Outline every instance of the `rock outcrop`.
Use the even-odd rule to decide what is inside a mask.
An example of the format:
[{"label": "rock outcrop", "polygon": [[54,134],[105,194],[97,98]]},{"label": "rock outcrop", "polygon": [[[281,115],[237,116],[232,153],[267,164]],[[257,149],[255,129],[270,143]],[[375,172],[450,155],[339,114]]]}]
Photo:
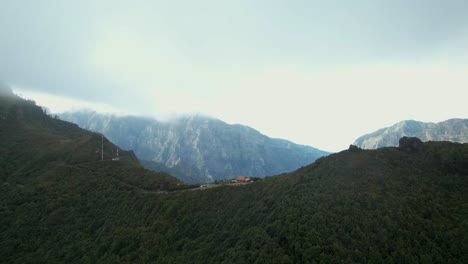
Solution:
[{"label": "rock outcrop", "polygon": [[399,140],[399,144],[398,148],[405,151],[410,152],[417,152],[421,151],[424,147],[424,144],[419,138],[415,137],[405,137],[407,136],[403,137]]}]

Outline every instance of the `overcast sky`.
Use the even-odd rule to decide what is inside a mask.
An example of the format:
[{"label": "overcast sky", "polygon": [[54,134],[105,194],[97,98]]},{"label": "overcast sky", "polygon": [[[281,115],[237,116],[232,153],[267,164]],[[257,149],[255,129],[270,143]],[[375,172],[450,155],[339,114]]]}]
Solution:
[{"label": "overcast sky", "polygon": [[248,125],[269,136],[283,138],[331,151],[343,150],[361,135],[406,119],[436,122],[455,117],[468,118],[468,0],[412,0],[286,1],[265,0],[199,1],[35,0],[0,0],[0,80],[20,92],[55,111],[81,106],[107,111],[163,117],[175,113],[203,113],[229,122]]}]

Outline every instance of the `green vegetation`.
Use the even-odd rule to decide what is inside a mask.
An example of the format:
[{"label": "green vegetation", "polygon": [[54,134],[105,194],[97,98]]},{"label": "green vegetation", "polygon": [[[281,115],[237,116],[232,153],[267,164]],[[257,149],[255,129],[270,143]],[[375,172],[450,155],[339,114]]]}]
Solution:
[{"label": "green vegetation", "polygon": [[33,103],[17,99],[13,102],[0,102],[0,258],[2,263],[465,263],[468,258],[468,145],[445,142],[427,142],[421,151],[409,152],[394,148],[345,151],[325,157],[293,173],[272,177],[243,186],[223,186],[203,190],[164,192],[182,185],[169,175],[146,171],[136,162],[133,153],[121,151],[121,161],[111,161],[113,144],[105,142],[105,162],[94,152],[100,144],[101,136],[81,129],[72,124],[48,117]]},{"label": "green vegetation", "polygon": [[153,171],[166,173],[172,175],[185,183],[195,183],[206,182],[207,180],[206,178],[197,167],[189,164],[181,160],[176,166],[170,168],[161,162],[148,161],[144,160],[140,160],[141,164],[147,169]]}]

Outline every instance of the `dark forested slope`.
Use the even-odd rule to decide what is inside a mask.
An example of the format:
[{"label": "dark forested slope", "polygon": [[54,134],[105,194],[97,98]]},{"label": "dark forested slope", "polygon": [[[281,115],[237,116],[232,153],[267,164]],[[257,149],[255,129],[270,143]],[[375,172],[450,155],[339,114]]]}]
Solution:
[{"label": "dark forested slope", "polygon": [[[0,149],[1,159],[0,174],[2,180],[8,180],[41,181],[42,174],[54,174],[49,171],[68,169],[74,171],[88,171],[103,170],[107,174],[122,174],[128,181],[132,178],[120,172],[127,170],[144,170],[133,152],[120,149],[102,135],[81,129],[77,125],[50,117],[39,107],[33,101],[23,100],[4,88],[0,92]],[[175,185],[181,182],[166,174],[145,172],[154,181],[151,185]],[[118,157],[118,162],[113,160]]]},{"label": "dark forested slope", "polygon": [[[5,263],[464,263],[467,258],[468,180],[468,145],[445,142],[428,142],[417,148],[384,148],[376,150],[362,150],[355,148],[325,157],[293,173],[276,176],[244,186],[226,186],[200,191],[159,192],[161,177],[171,177],[147,172],[137,165],[131,166],[124,162],[89,162],[87,166],[81,166],[83,159],[77,152],[86,142],[87,134],[94,147],[96,138],[68,123],[60,123],[63,130],[51,129],[49,133],[40,133],[34,138],[20,127],[31,127],[31,121],[6,120],[2,114],[0,146],[2,173],[0,185],[0,260]],[[53,153],[54,147],[61,139],[71,146],[58,155],[45,155],[36,160],[38,153]],[[43,126],[49,129],[54,120],[41,115],[46,120]],[[131,165],[131,154],[127,153]]]}]

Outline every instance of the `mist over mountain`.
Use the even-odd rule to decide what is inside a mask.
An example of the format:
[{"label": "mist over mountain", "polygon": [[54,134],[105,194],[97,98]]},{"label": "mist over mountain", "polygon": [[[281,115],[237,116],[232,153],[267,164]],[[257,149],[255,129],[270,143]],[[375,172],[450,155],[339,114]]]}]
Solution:
[{"label": "mist over mountain", "polygon": [[400,138],[404,136],[413,137],[417,137],[424,141],[449,141],[463,143],[468,143],[468,119],[450,119],[445,121],[437,123],[423,122],[408,120],[402,121],[392,126],[380,129],[372,133],[361,136],[353,144],[365,149],[372,149],[390,146],[397,146]]},{"label": "mist over mountain", "polygon": [[79,128],[78,125],[50,117],[44,109],[31,100],[25,100],[14,94],[7,88],[2,88],[0,94],[0,180],[7,181],[14,179],[16,183],[21,185],[32,182],[39,183],[46,185],[49,180],[55,179],[60,175],[66,174],[70,175],[68,184],[76,184],[72,175],[84,172],[95,176],[112,175],[111,182],[115,180],[123,182],[128,187],[166,189],[171,186],[175,186],[181,183],[177,179],[166,174],[147,171],[140,165],[136,156],[132,151],[125,151],[117,146],[100,134]]},{"label": "mist over mountain", "polygon": [[5,84],[4,85],[1,81],[0,83],[0,96],[6,99],[9,98],[9,99],[14,98],[16,97],[12,91],[10,87]]},{"label": "mist over mountain", "polygon": [[84,128],[102,133],[122,148],[133,150],[146,167],[154,170],[167,172],[187,182],[204,182],[235,177],[239,175],[262,177],[292,171],[305,165],[309,164],[318,158],[329,153],[308,146],[298,145],[286,140],[270,138],[249,127],[241,125],[230,125],[220,120],[199,115],[184,116],[168,122],[162,122],[149,118],[130,116],[123,117],[87,111],[61,113],[60,118],[75,123]]}]

